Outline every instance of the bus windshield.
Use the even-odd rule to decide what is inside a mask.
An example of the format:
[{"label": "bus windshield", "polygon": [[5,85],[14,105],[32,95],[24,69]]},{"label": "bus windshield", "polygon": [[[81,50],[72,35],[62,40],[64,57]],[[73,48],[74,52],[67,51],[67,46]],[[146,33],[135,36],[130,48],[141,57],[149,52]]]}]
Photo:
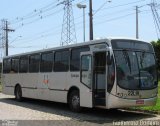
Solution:
[{"label": "bus windshield", "polygon": [[[156,88],[157,86],[157,79],[156,66],[154,54],[153,52],[149,52],[149,49],[148,51],[132,49],[114,49],[114,54],[116,62],[117,76],[117,82],[120,87],[126,89],[136,90],[145,89],[149,89]],[[152,45],[147,44],[150,46]]]}]

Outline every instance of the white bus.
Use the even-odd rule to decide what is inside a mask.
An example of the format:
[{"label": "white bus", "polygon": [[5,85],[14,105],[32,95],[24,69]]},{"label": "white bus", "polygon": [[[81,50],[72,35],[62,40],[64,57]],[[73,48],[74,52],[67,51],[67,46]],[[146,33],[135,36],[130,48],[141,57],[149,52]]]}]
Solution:
[{"label": "white bus", "polygon": [[53,101],[57,102],[68,103],[72,111],[80,111],[81,107],[98,107],[107,109],[116,108],[122,108],[136,106],[150,106],[156,104],[158,89],[158,81],[156,67],[155,54],[152,45],[149,43],[133,39],[111,38],[109,39],[102,39],[60,47],[37,51],[4,57],[3,60],[3,73],[2,75],[3,93],[10,95],[15,95],[16,100],[20,101],[24,98],[29,98]]}]

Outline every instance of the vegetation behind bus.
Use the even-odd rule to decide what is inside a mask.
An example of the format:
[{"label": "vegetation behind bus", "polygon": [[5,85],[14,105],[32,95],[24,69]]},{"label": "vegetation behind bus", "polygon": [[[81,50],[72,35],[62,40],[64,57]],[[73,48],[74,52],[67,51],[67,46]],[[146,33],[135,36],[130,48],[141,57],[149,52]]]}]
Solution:
[{"label": "vegetation behind bus", "polygon": [[137,107],[133,109],[140,110],[142,110],[151,112],[155,112],[159,114],[160,114],[160,40],[156,40],[158,41],[153,41],[151,42],[154,48],[156,56],[157,62],[158,75],[159,81],[158,93],[158,97],[157,102],[155,106],[146,107],[142,107],[138,108],[140,107],[137,108]]},{"label": "vegetation behind bus", "polygon": [[0,63],[0,92],[2,92],[2,88],[1,81],[1,73],[2,67],[2,63]]},{"label": "vegetation behind bus", "polygon": [[160,40],[156,40],[158,41],[153,41],[151,42],[154,48],[156,56],[157,61],[157,65],[159,78],[160,78]]}]

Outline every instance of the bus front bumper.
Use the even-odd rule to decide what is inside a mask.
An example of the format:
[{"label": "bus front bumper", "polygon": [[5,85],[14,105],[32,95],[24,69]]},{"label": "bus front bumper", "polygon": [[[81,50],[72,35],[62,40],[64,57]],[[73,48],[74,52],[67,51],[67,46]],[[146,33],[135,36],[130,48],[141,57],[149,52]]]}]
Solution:
[{"label": "bus front bumper", "polygon": [[137,100],[133,99],[128,99],[120,98],[116,96],[112,95],[111,94],[108,98],[108,103],[106,107],[109,109],[112,108],[125,108],[129,107],[144,106],[154,106],[156,104],[157,98],[157,97],[150,98],[146,99],[135,99]]}]

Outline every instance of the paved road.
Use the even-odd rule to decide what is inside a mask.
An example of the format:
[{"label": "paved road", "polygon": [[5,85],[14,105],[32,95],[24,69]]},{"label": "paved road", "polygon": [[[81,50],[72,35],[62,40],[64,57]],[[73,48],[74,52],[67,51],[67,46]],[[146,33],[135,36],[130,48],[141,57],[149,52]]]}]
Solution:
[{"label": "paved road", "polygon": [[[12,96],[5,95],[0,93],[0,126],[2,125],[5,126],[9,126],[7,124],[11,123],[13,126],[12,122],[13,123],[17,126],[25,125],[27,126],[32,125],[39,126],[40,124],[43,126],[48,125],[46,126],[55,125],[64,126],[69,125],[67,126],[74,125],[82,126],[84,125],[86,126],[91,125],[89,126],[96,125],[94,126],[101,125],[121,125],[120,123],[124,124],[129,122],[130,123],[141,123],[147,125],[148,121],[146,120],[152,120],[151,123],[153,123],[160,124],[160,121],[158,122],[155,120],[160,120],[160,115],[147,114],[143,113],[133,112],[122,110],[114,110],[94,109],[86,109],[82,112],[81,113],[77,113],[71,112],[66,104],[57,103],[53,102],[43,101],[38,100],[26,99],[22,102],[19,102],[15,101],[14,97]],[[10,120],[20,120],[17,122],[13,122]],[[28,121],[31,120],[33,121]],[[125,122],[120,122],[123,121]]]}]

